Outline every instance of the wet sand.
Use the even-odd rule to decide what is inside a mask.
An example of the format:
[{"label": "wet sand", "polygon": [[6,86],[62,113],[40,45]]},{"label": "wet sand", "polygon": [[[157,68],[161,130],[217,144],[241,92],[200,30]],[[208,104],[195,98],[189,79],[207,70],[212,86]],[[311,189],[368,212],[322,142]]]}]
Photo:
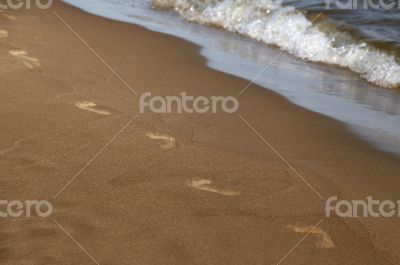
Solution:
[{"label": "wet sand", "polygon": [[[198,53],[198,47],[176,38],[151,32],[139,27],[111,21],[83,13],[64,4],[56,3],[52,10],[14,11],[0,14],[0,85],[0,188],[3,200],[51,200],[55,211],[50,218],[0,218],[0,264],[172,264],[400,264],[398,218],[368,218],[346,219],[335,217],[325,218],[324,206],[326,197],[335,196],[349,200],[366,198],[398,200],[400,181],[400,159],[374,149],[352,134],[340,123],[296,106],[279,96],[260,87],[252,86],[240,98],[239,112],[232,114],[138,114],[138,98],[127,85],[139,95],[149,90],[154,95],[178,95],[183,91],[195,96],[236,96],[249,82],[207,68],[204,60]],[[55,16],[53,9],[124,80],[126,85]],[[300,173],[304,180],[289,168],[249,126],[250,125]],[[319,228],[310,231],[317,223]],[[131,121],[124,131],[120,130]]]}]

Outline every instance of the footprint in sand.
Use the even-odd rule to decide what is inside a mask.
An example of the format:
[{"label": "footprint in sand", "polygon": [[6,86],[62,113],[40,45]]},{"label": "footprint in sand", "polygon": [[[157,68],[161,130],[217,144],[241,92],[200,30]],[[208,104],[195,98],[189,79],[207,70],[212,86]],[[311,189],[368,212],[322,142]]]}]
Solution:
[{"label": "footprint in sand", "polygon": [[5,11],[1,9],[0,10],[0,14],[4,17],[14,21],[16,20],[16,17],[11,15],[5,14],[4,15]]},{"label": "footprint in sand", "polygon": [[27,56],[27,52],[23,50],[10,50],[9,53],[22,61],[25,66],[31,69],[35,67],[40,67],[40,61],[39,59]]},{"label": "footprint in sand", "polygon": [[176,141],[174,137],[168,135],[157,133],[147,133],[146,136],[151,139],[156,140],[163,140],[165,144],[161,145],[161,148],[166,149],[170,149],[174,147],[176,143]]},{"label": "footprint in sand", "polygon": [[316,245],[321,248],[333,248],[336,246],[335,245],[328,233],[320,228],[315,228],[312,226],[306,226],[288,225],[287,227],[297,233],[308,234],[308,233],[313,234],[317,236],[317,241]]},{"label": "footprint in sand", "polygon": [[8,38],[8,31],[0,29],[0,38]]},{"label": "footprint in sand", "polygon": [[11,15],[3,14],[2,15],[2,16],[14,21],[16,20],[16,17]]},{"label": "footprint in sand", "polygon": [[111,112],[102,107],[98,106],[96,103],[89,101],[81,101],[79,102],[75,102],[75,106],[83,110],[84,110],[96,113],[102,115],[111,115]]},{"label": "footprint in sand", "polygon": [[188,186],[198,190],[206,191],[216,193],[227,196],[236,196],[240,195],[240,192],[225,190],[221,190],[214,187],[212,187],[212,181],[204,179],[200,180],[193,180],[188,182]]}]

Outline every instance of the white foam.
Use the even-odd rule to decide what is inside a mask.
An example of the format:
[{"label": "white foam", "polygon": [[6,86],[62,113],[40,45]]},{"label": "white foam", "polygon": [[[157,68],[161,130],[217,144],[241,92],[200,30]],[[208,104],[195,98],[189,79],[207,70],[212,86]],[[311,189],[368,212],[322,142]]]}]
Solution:
[{"label": "white foam", "polygon": [[222,27],[228,30],[242,34],[267,44],[277,45],[295,56],[312,61],[338,65],[349,68],[371,82],[384,87],[400,88],[400,67],[394,56],[380,51],[364,43],[353,43],[336,46],[334,36],[330,37],[307,19],[305,15],[292,7],[284,7],[271,0],[242,0],[204,1],[180,0],[153,0],[156,6],[173,8],[188,20],[199,23]]}]

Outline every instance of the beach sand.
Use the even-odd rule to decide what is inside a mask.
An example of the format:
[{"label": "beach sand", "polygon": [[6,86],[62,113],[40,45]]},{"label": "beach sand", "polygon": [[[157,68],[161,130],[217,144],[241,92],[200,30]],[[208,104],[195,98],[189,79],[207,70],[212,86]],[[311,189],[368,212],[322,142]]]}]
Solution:
[{"label": "beach sand", "polygon": [[[366,198],[398,200],[400,184],[400,159],[374,149],[366,142],[357,138],[342,124],[294,105],[276,94],[253,84],[240,98],[240,108],[236,114],[140,114],[132,121],[137,114],[139,96],[149,90],[154,95],[177,95],[184,91],[193,96],[236,96],[249,82],[207,68],[205,60],[198,53],[198,47],[176,38],[152,32],[142,28],[93,16],[57,2],[51,10],[24,10],[0,13],[0,122],[0,187],[2,200],[51,200],[55,211],[49,218],[0,218],[0,264],[158,264],[162,265],[215,264],[245,265],[270,264],[400,264],[398,218],[325,218],[325,200],[331,196],[349,200]],[[55,14],[66,22],[94,50],[95,55]],[[267,142],[302,176],[297,175],[270,147]],[[126,85],[103,64],[102,59],[124,80]],[[250,125],[264,138],[265,142],[248,126]]]}]

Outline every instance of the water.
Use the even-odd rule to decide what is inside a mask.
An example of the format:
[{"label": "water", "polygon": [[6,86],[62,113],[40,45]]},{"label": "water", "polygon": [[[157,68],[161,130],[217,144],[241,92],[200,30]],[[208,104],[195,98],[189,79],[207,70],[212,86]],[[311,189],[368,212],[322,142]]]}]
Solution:
[{"label": "water", "polygon": [[[323,7],[321,1],[299,1],[273,6],[273,1],[213,1],[205,1],[199,2],[186,0],[162,2],[158,1],[157,6],[174,7],[179,13],[166,10],[154,10],[151,3],[141,0],[68,0],[64,1],[88,12],[116,20],[140,25],[152,30],[181,37],[200,46],[202,55],[208,60],[208,67],[251,80],[259,73],[281,52],[277,47],[264,44],[269,43],[287,49],[292,55],[284,53],[255,83],[279,93],[298,105],[341,121],[347,124],[361,137],[366,139],[380,149],[400,155],[400,93],[383,87],[398,87],[400,72],[396,54],[399,35],[395,33],[397,28],[389,26],[393,21],[383,19],[381,23],[370,26],[359,18],[366,11],[371,16],[372,11],[356,10],[346,16],[342,14],[351,11],[330,10],[328,16],[313,24],[309,23]],[[220,26],[222,29],[213,28],[194,23],[190,23],[186,20]],[[266,19],[273,11],[276,12],[274,19]],[[333,66],[332,64],[344,66],[353,70]],[[308,10],[308,15],[298,10]],[[323,62],[328,64],[315,63],[312,61]],[[241,34],[234,34],[229,31],[234,31]],[[223,7],[215,7],[223,3]],[[394,20],[398,19],[395,12]],[[252,12],[258,8],[258,13]],[[346,24],[346,18],[350,24]]]},{"label": "water", "polygon": [[[291,5],[282,4],[275,0],[154,0],[153,5],[162,8],[171,8],[178,11],[180,15],[188,20],[202,24],[217,26],[249,37],[267,44],[274,44],[297,57],[313,61],[339,65],[348,68],[357,73],[370,82],[387,88],[400,88],[400,66],[394,53],[389,49],[385,49],[367,40],[367,35],[363,38],[361,33],[356,35],[356,29],[362,29],[360,23],[351,28],[349,24],[339,24],[332,20],[327,19],[326,14],[330,14],[333,19],[335,14],[342,13],[332,7],[324,13],[314,14],[316,7],[322,7],[326,5],[322,3],[316,4],[315,0],[308,5],[297,2],[294,3],[304,9],[309,9],[307,14]],[[351,10],[358,15],[359,10]],[[348,19],[350,24],[354,19]],[[354,16],[348,14],[349,18]]]}]

